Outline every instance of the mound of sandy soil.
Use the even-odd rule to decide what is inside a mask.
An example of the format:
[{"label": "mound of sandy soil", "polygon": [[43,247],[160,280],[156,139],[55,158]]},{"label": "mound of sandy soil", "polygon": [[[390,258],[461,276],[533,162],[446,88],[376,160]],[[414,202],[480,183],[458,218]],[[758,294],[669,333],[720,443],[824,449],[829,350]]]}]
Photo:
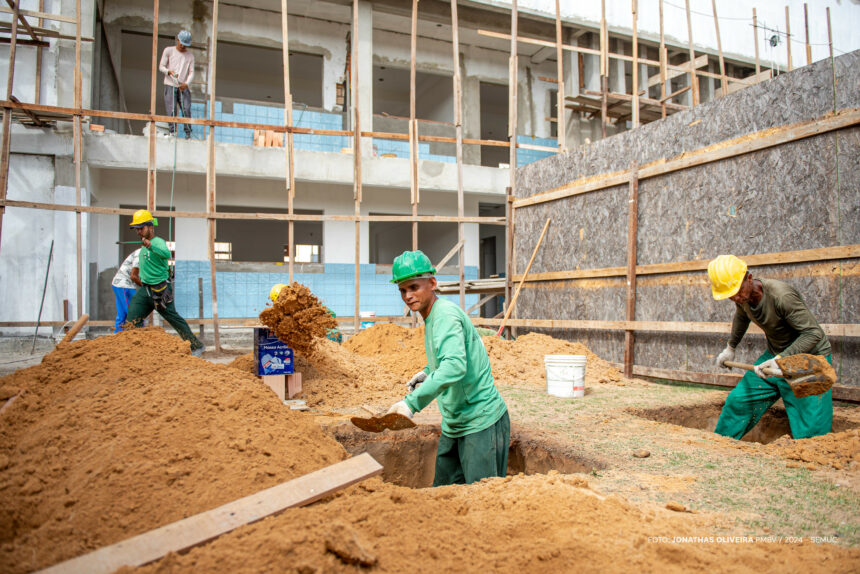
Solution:
[{"label": "mound of sandy soil", "polygon": [[0,417],[0,572],[22,572],[44,567],[267,488],[346,458],[345,450],[309,418],[283,407],[273,392],[252,375],[190,356],[188,343],[153,327],[62,345],[44,358],[41,364],[0,379],[4,395],[22,392]]},{"label": "mound of sandy soil", "polygon": [[768,445],[768,450],[775,450],[778,454],[786,459],[828,467],[840,470],[849,470],[860,471],[860,428],[848,430],[811,438],[794,440],[787,436],[781,438]]},{"label": "mound of sandy soil", "polygon": [[427,363],[424,347],[424,327],[409,328],[391,323],[378,323],[373,326],[360,332],[344,343],[346,349],[358,355],[372,358],[382,367],[406,382],[418,371],[424,368]]},{"label": "mound of sandy soil", "polygon": [[497,383],[515,386],[546,386],[544,355],[553,354],[585,355],[587,359],[585,380],[587,386],[599,383],[622,381],[623,376],[619,371],[591,351],[584,344],[557,339],[544,334],[530,333],[511,341],[492,336],[482,337],[490,358],[494,378]]},{"label": "mound of sandy soil", "polygon": [[274,305],[262,311],[259,316],[262,323],[271,329],[278,338],[299,353],[305,355],[309,352],[314,340],[320,338],[324,338],[327,332],[337,326],[337,322],[312,292],[305,286],[297,282],[283,287]]},{"label": "mound of sandy soil", "polygon": [[[415,490],[384,484],[375,479],[362,483],[329,503],[289,510],[280,515],[237,530],[184,555],[172,555],[142,570],[146,572],[356,572],[360,567],[373,572],[556,572],[587,571],[617,573],[635,571],[668,572],[745,572],[818,570],[825,564],[828,572],[849,572],[855,570],[860,550],[813,544],[739,543],[719,541],[703,517],[653,507],[643,511],[616,497],[604,497],[588,489],[584,479],[552,474],[491,479],[474,485]],[[671,541],[676,537],[699,537],[712,540],[703,542]]]}]

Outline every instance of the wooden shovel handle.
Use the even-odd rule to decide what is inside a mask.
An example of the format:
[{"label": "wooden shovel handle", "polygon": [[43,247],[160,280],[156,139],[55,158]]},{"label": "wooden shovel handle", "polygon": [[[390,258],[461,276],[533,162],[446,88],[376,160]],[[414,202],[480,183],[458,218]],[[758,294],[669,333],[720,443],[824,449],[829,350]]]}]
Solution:
[{"label": "wooden shovel handle", "polygon": [[751,364],[742,363],[731,361],[725,361],[724,364],[729,367],[744,369],[750,371],[755,371],[755,366]]},{"label": "wooden shovel handle", "polygon": [[78,333],[84,326],[87,322],[89,318],[89,314],[83,314],[76,322],[69,331],[66,335],[61,342],[64,343],[71,342]]}]

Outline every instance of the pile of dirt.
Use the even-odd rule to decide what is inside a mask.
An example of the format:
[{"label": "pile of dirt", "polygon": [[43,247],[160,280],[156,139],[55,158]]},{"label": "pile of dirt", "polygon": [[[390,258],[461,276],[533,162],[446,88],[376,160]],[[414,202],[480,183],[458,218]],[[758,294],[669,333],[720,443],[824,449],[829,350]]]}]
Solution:
[{"label": "pile of dirt", "polygon": [[314,340],[325,337],[327,332],[337,326],[337,322],[312,292],[305,286],[297,282],[293,282],[282,289],[273,306],[262,311],[259,316],[262,323],[271,329],[278,338],[299,353],[306,355],[310,350]]},{"label": "pile of dirt", "polygon": [[780,438],[768,445],[768,449],[774,450],[782,457],[791,460],[842,470],[860,471],[860,429],[855,428],[850,430],[842,431],[811,438],[794,440],[787,436]]},{"label": "pile of dirt", "polygon": [[372,358],[382,367],[405,381],[418,371],[424,368],[427,363],[424,347],[424,327],[414,328],[409,328],[391,323],[378,323],[373,326],[360,332],[344,343],[344,347],[355,354]]},{"label": "pile of dirt", "polygon": [[587,359],[585,379],[586,385],[622,381],[623,374],[591,351],[584,344],[557,339],[547,335],[536,333],[529,333],[511,341],[495,337],[484,337],[483,341],[491,361],[493,377],[497,383],[514,386],[545,386],[546,382],[544,360],[544,354],[554,354],[586,355]]},{"label": "pile of dirt", "polygon": [[231,368],[239,370],[243,372],[256,375],[256,366],[253,353],[247,353],[249,354],[242,355],[232,360],[227,366]]},{"label": "pile of dirt", "polygon": [[21,572],[40,568],[220,505],[345,459],[345,450],[308,417],[283,407],[273,392],[252,376],[190,356],[188,343],[153,327],[64,345],[44,357],[42,363],[0,379],[1,394],[22,394],[0,415],[0,498],[0,571]]},{"label": "pile of dirt", "polygon": [[[676,513],[655,506],[643,511],[614,496],[604,497],[590,490],[582,478],[552,474],[491,479],[474,485],[415,490],[384,484],[375,479],[363,482],[329,503],[288,510],[281,515],[244,527],[182,555],[173,554],[142,570],[146,572],[248,572],[277,571],[306,572],[356,572],[358,565],[372,568],[372,572],[563,572],[577,569],[613,573],[640,570],[659,572],[743,572],[820,570],[824,563],[830,573],[856,571],[860,550],[811,543],[785,544],[718,539],[708,518],[696,514]],[[702,542],[676,537],[703,537]]]}]

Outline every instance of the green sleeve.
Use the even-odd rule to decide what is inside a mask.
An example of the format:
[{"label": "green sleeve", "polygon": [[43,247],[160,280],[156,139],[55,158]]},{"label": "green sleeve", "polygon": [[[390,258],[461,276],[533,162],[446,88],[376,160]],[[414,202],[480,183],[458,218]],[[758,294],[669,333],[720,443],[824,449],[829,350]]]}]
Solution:
[{"label": "green sleeve", "polygon": [[438,366],[417,389],[404,399],[414,413],[423,409],[447,388],[461,381],[467,372],[465,337],[462,325],[455,316],[442,315],[435,318],[433,328],[434,346],[437,354]]},{"label": "green sleeve", "polygon": [[731,348],[736,348],[744,336],[748,329],[750,322],[749,318],[740,306],[736,304],[736,311],[732,323],[732,328],[728,344]]},{"label": "green sleeve", "polygon": [[778,304],[778,309],[784,320],[800,335],[780,354],[783,356],[811,352],[825,336],[822,329],[797,292],[789,292],[780,297]]},{"label": "green sleeve", "polygon": [[163,259],[167,260],[171,258],[171,253],[167,246],[165,241],[159,237],[154,237],[150,242],[149,250],[154,254]]}]

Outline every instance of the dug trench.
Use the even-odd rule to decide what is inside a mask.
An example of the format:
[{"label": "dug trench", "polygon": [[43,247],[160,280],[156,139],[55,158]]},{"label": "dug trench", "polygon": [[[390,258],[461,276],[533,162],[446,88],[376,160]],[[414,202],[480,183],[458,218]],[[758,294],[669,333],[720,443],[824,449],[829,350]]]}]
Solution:
[{"label": "dug trench", "polygon": [[[648,409],[634,408],[627,409],[628,413],[644,419],[706,431],[712,433],[716,427],[724,402],[662,407]],[[742,437],[741,441],[765,444],[769,444],[784,436],[792,437],[789,421],[785,408],[774,406],[767,410],[755,427]],[[833,419],[832,433],[835,433],[860,428],[858,422],[836,415]]]},{"label": "dug trench", "polygon": [[[350,424],[343,422],[322,427],[353,456],[367,452],[373,456],[384,468],[382,477],[385,482],[412,488],[423,488],[432,486],[435,468],[435,458],[441,430],[438,425],[420,425],[411,429],[378,433],[364,432]],[[543,433],[515,426],[512,428],[508,459],[507,475],[516,475],[521,473],[526,475],[543,474],[556,471],[562,474],[587,473],[608,468],[604,462],[577,452],[573,447]]]}]

